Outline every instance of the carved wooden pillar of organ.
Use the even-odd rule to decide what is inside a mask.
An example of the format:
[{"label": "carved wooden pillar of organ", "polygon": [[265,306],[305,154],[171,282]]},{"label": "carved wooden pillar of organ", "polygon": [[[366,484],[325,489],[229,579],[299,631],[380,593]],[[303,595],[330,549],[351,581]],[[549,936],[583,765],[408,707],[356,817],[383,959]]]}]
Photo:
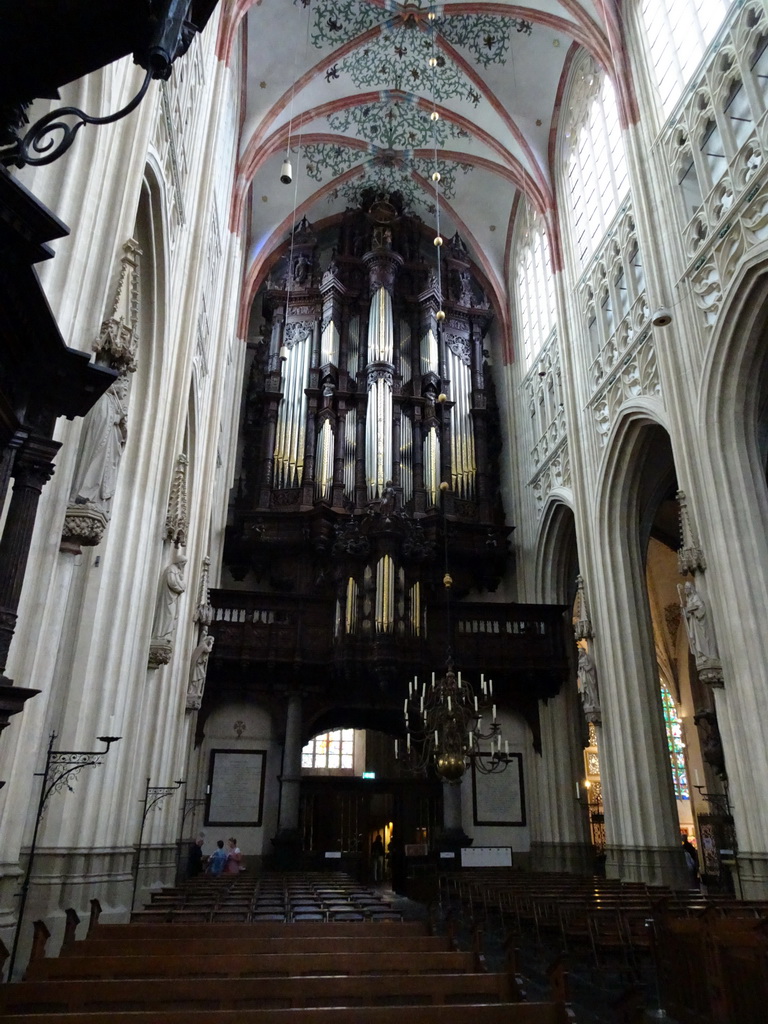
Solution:
[{"label": "carved wooden pillar of organ", "polygon": [[26,440],[16,455],[12,471],[14,483],[0,544],[0,653],[0,675],[4,671],[17,617],[17,611],[28,558],[39,500],[43,487],[54,472],[53,459],[61,446],[58,441],[32,436]]},{"label": "carved wooden pillar of organ", "polygon": [[426,509],[426,496],[424,481],[422,410],[421,405],[415,404],[413,412],[413,479],[414,501],[414,513],[423,514]]},{"label": "carved wooden pillar of organ", "polygon": [[361,395],[358,399],[357,411],[355,465],[355,508],[363,508],[367,505],[366,482],[365,453],[366,420],[367,412],[367,397]]},{"label": "carved wooden pillar of organ", "polygon": [[314,368],[319,366],[321,361],[320,353],[321,324],[318,318],[315,318],[312,329],[311,342],[310,368]]},{"label": "carved wooden pillar of organ", "polygon": [[308,399],[306,418],[306,426],[304,450],[304,464],[302,482],[302,493],[301,504],[307,506],[313,504],[314,496],[316,447],[318,404],[318,394],[313,388],[313,392]]},{"label": "carved wooden pillar of organ", "polygon": [[401,493],[402,486],[400,456],[401,434],[401,425],[402,407],[401,402],[398,401],[393,403],[393,414],[391,427],[392,431],[392,450],[393,454],[391,479],[394,487]]},{"label": "carved wooden pillar of organ", "polygon": [[346,399],[342,397],[338,402],[334,441],[334,461],[332,495],[332,507],[337,508],[342,508],[344,504],[344,465],[346,416],[355,414],[349,408]]},{"label": "carved wooden pillar of organ", "polygon": [[284,323],[284,311],[273,313],[267,369],[270,373],[279,371],[279,353],[282,342]]},{"label": "carved wooden pillar of organ", "polygon": [[279,393],[268,397],[268,402],[265,409],[265,426],[263,448],[264,455],[262,465],[261,483],[258,503],[261,508],[268,508],[270,504],[274,473],[274,453],[276,438],[276,429],[280,397]]},{"label": "carved wooden pillar of organ", "polygon": [[[346,337],[344,337],[344,350],[342,354],[341,347],[342,326],[345,318],[343,312],[343,299],[346,293],[346,289],[334,272],[329,271],[324,274],[320,292],[323,300],[322,323],[322,329],[325,329],[327,325],[332,324],[338,334],[339,339],[333,363],[339,368],[346,366]],[[324,365],[327,361],[325,357],[320,360]]]}]

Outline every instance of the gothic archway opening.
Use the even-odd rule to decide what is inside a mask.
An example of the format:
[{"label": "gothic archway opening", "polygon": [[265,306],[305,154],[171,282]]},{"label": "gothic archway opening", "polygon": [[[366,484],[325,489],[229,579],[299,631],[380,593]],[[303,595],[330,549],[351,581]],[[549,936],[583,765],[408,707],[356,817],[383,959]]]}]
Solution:
[{"label": "gothic archway opening", "polygon": [[[540,533],[537,562],[537,589],[540,597],[562,608],[561,626],[567,647],[568,673],[558,693],[539,702],[535,740],[539,748],[532,854],[544,869],[557,871],[592,872],[601,853],[602,806],[591,806],[585,786],[584,750],[589,741],[588,729],[577,687],[576,620],[588,612],[579,610],[585,601],[583,591],[578,591],[579,559],[573,510],[562,501],[554,501],[545,508]],[[600,795],[596,785],[594,795]]]},{"label": "gothic archway opening", "polygon": [[665,739],[680,837],[699,849],[699,864],[690,865],[692,882],[700,866],[711,885],[729,885],[729,879],[714,855],[715,847],[726,846],[721,828],[732,829],[732,823],[715,821],[719,817],[730,818],[723,804],[722,782],[725,772],[721,747],[715,757],[717,721],[711,684],[712,668],[702,657],[709,633],[708,613],[700,565],[685,496],[679,489],[668,435],[660,428],[654,428],[649,441],[638,489],[641,541],[645,551],[645,579],[658,677],[658,705],[663,718]]}]

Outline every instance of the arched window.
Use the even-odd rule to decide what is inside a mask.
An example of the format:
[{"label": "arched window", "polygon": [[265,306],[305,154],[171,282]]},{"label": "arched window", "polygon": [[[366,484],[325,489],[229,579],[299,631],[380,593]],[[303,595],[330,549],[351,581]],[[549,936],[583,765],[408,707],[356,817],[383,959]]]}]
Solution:
[{"label": "arched window", "polygon": [[526,369],[530,367],[534,359],[556,324],[556,311],[554,281],[551,265],[550,247],[543,217],[535,212],[530,204],[526,203],[519,230],[516,270],[516,287],[518,307],[518,325]]},{"label": "arched window", "polygon": [[641,10],[644,32],[649,50],[655,83],[664,117],[668,116],[700,62],[706,49],[722,23],[731,4],[731,0],[643,0]]},{"label": "arched window", "polygon": [[584,266],[611,223],[628,189],[626,158],[613,85],[610,79],[599,70],[591,59],[585,58],[574,72],[575,77],[570,104],[571,118],[564,128],[570,149],[566,152],[567,168],[566,188],[569,195],[571,210],[571,235],[577,260]]},{"label": "arched window", "polygon": [[661,690],[662,705],[669,749],[675,795],[676,800],[689,800],[690,796],[682,733],[682,722],[678,715],[674,699],[666,686],[662,683]]},{"label": "arched window", "polygon": [[354,770],[355,729],[342,729],[317,735],[305,745],[302,751],[302,769]]}]

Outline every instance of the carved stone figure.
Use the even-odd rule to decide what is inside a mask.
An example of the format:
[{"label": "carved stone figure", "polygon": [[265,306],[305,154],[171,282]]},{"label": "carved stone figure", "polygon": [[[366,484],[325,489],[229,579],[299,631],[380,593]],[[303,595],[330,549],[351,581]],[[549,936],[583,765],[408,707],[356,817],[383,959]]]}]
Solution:
[{"label": "carved stone figure", "polygon": [[586,648],[580,647],[578,657],[577,679],[584,711],[588,721],[600,723],[601,710],[600,705],[596,666],[594,660]]},{"label": "carved stone figure", "polygon": [[692,582],[688,581],[683,586],[677,585],[691,651],[694,656],[697,670],[702,681],[714,686],[723,686],[722,668],[716,644],[710,629],[706,605]]},{"label": "carved stone figure", "polygon": [[176,616],[176,607],[179,596],[185,591],[184,570],[187,559],[182,556],[176,561],[170,563],[164,570],[162,574],[158,593],[152,631],[152,639],[160,641],[170,641],[174,631]]},{"label": "carved stone figure", "polygon": [[468,270],[462,270],[459,274],[459,304],[470,307],[473,305],[473,297],[471,280],[471,276]]},{"label": "carved stone figure", "polygon": [[199,709],[205,684],[209,656],[213,646],[214,637],[208,634],[204,634],[199,643],[193,652],[191,659],[186,705],[188,710],[194,710]]},{"label": "carved stone figure", "polygon": [[703,760],[710,764],[722,779],[727,778],[724,753],[716,714],[714,710],[704,710],[697,711],[693,720],[699,731],[701,748]]},{"label": "carved stone figure", "polygon": [[123,373],[115,381],[93,408],[86,418],[70,498],[70,504],[91,506],[108,515],[116,487],[119,464],[127,437],[127,413],[128,377]]},{"label": "carved stone figure", "polygon": [[396,504],[396,494],[391,480],[388,480],[382,492],[380,503],[380,511],[385,517],[389,517],[394,513]]},{"label": "carved stone figure", "polygon": [[709,629],[707,611],[704,602],[693,584],[689,581],[684,584],[681,599],[689,640],[690,648],[697,661],[717,657],[717,653]]},{"label": "carved stone figure", "polygon": [[305,253],[300,253],[294,262],[293,275],[294,283],[300,287],[304,286],[308,277],[310,267],[310,263]]}]

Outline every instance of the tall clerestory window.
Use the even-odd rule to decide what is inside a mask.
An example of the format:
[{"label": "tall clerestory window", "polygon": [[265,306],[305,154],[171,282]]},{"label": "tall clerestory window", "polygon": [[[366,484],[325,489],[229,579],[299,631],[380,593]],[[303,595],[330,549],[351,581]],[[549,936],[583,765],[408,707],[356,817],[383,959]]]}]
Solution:
[{"label": "tall clerestory window", "polygon": [[566,186],[571,210],[570,231],[575,257],[583,268],[607,230],[628,190],[628,178],[624,143],[620,127],[614,87],[611,81],[585,54],[575,68],[569,104],[570,117],[565,125]]},{"label": "tall clerestory window", "polygon": [[732,4],[732,0],[642,0],[641,11],[644,34],[650,54],[650,62],[664,118],[668,117],[700,62],[708,46],[716,34]]},{"label": "tall clerestory window", "polygon": [[518,327],[526,370],[530,367],[556,324],[556,310],[554,280],[551,264],[550,248],[544,218],[526,201],[518,231],[518,245],[516,271],[516,289],[518,308]]},{"label": "tall clerestory window", "polygon": [[674,699],[666,686],[662,683],[661,690],[662,706],[666,730],[668,746],[671,764],[675,796],[677,800],[690,800],[690,795],[682,731],[682,722],[678,715]]}]

